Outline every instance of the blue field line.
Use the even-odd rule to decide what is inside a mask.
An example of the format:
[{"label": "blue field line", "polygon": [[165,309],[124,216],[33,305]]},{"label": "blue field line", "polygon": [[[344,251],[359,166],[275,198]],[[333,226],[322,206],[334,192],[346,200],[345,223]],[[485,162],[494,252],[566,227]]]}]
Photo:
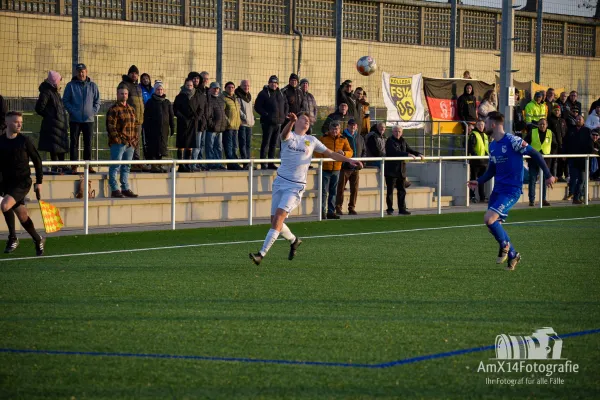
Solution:
[{"label": "blue field line", "polygon": [[[20,349],[0,348],[0,353],[31,354],[60,355],[90,356],[111,357],[136,358],[173,359],[208,361],[250,363],[292,365],[357,368],[382,369],[436,359],[444,358],[466,354],[492,350],[495,349],[495,345],[477,347],[414,357],[382,363],[369,364],[353,363],[309,361],[269,359],[260,359],[237,357],[220,357],[185,355],[155,354],[139,353],[93,352]],[[561,339],[600,333],[600,329],[593,329],[589,330],[581,331],[559,335]]]}]

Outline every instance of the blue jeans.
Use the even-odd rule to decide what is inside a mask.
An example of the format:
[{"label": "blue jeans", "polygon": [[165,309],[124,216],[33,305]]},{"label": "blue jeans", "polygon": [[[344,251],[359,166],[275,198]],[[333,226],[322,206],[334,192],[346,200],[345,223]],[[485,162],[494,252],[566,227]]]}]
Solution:
[{"label": "blue jeans", "polygon": [[240,126],[238,133],[239,144],[240,156],[241,159],[249,159],[251,156],[251,147],[252,131],[252,127],[244,126]]},{"label": "blue jeans", "polygon": [[238,159],[236,152],[238,147],[238,130],[227,130],[223,132],[223,145],[225,153],[225,159]]},{"label": "blue jeans", "polygon": [[[120,176],[121,190],[124,191],[129,190],[128,179],[131,165],[127,164],[120,165],[111,165],[109,168],[109,184],[111,191],[115,191],[119,190],[116,177],[117,177],[117,170],[120,169]],[[134,153],[134,147],[128,146],[121,144],[112,144],[110,147],[110,154],[111,160],[132,160]]]},{"label": "blue jeans", "polygon": [[[205,154],[207,160],[219,160],[223,158],[222,156],[223,152],[222,132],[208,132],[208,130],[205,134]],[[209,167],[213,169],[222,167],[222,164],[210,164]]]},{"label": "blue jeans", "polygon": [[538,164],[534,161],[530,159],[528,162],[529,167],[528,184],[529,182],[528,193],[529,201],[534,203],[536,195],[536,182],[539,174],[541,174],[540,181],[541,186],[542,184],[543,190],[543,196],[542,201],[546,200],[546,189],[545,180],[541,169]]},{"label": "blue jeans", "polygon": [[337,187],[339,179],[340,171],[323,171],[322,193],[322,205],[323,215],[327,214],[331,214],[335,213],[335,207],[337,191]]},{"label": "blue jeans", "polygon": [[203,136],[204,132],[200,131],[196,133],[196,143],[198,147],[192,149],[192,159],[202,160],[202,150],[204,147],[203,138],[205,137]]},{"label": "blue jeans", "polygon": [[581,169],[576,167],[572,159],[568,159],[569,161],[569,174],[570,178],[569,183],[569,192],[574,195],[573,199],[578,201],[582,194],[582,190],[584,181],[584,176],[585,172]]}]

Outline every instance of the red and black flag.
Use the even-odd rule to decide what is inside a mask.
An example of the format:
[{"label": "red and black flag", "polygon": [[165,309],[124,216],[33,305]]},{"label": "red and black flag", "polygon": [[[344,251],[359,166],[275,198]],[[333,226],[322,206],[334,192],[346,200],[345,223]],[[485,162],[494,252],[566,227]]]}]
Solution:
[{"label": "red and black flag", "polygon": [[486,83],[482,81],[465,79],[453,79],[427,78],[423,77],[425,97],[432,120],[437,121],[454,121],[459,120],[457,113],[457,98],[463,94],[465,84],[470,83],[473,87],[474,93],[477,98],[477,107],[485,93],[489,90],[494,89],[494,85]]}]

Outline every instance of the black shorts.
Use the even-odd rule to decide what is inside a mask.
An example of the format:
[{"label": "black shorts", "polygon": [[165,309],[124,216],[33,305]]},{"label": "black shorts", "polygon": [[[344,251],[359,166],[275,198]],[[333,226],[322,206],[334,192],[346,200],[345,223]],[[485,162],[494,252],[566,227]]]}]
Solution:
[{"label": "black shorts", "polygon": [[11,185],[5,182],[0,189],[4,196],[10,196],[14,198],[16,202],[15,207],[17,207],[21,205],[25,205],[25,198],[30,191],[32,184]]}]

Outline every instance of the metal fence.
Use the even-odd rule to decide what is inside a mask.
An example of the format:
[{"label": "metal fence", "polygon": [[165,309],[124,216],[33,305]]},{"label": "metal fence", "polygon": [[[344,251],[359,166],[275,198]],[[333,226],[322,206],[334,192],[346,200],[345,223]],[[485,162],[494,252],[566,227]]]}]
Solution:
[{"label": "metal fence", "polygon": [[[68,162],[56,161],[44,162],[43,166],[67,166],[76,165],[84,167],[84,182],[89,182],[89,167],[108,165],[120,165],[124,164],[137,165],[149,163],[155,165],[171,165],[171,229],[176,230],[176,208],[177,166],[181,164],[207,164],[214,163],[214,160],[179,160],[146,161],[82,161]],[[442,213],[441,198],[443,178],[443,163],[448,162],[487,159],[487,157],[469,156],[448,156],[446,157],[423,157],[416,161],[434,162],[438,164],[438,175],[436,191],[437,203],[437,215]],[[248,193],[248,225],[253,225],[254,218],[253,213],[253,196],[254,190],[253,186],[254,166],[258,164],[271,163],[280,163],[281,159],[246,159],[244,160],[218,160],[223,164],[234,164],[245,163],[249,164],[248,171],[249,188]],[[385,175],[385,161],[397,161],[416,162],[412,157],[371,157],[369,158],[355,158],[364,162],[369,161],[378,161],[382,163],[379,169],[379,177],[380,217],[383,218],[385,214],[385,189],[384,180],[380,178]],[[589,153],[588,155],[547,155],[543,158],[585,158],[585,176],[584,187],[585,205],[589,205],[589,182],[590,158],[600,157]],[[318,207],[317,220],[321,221],[323,217],[321,205],[322,204],[323,162],[335,161],[331,159],[316,158],[311,160],[312,163],[318,163]],[[84,234],[89,234],[89,192],[84,189],[83,201],[84,201],[83,222]],[[466,206],[470,207],[468,190],[466,183],[470,178],[470,171],[467,167],[465,179],[465,190],[467,201]],[[541,200],[543,197],[543,190],[544,184],[540,184],[539,193]],[[539,208],[543,208],[543,202],[539,201]]]}]

